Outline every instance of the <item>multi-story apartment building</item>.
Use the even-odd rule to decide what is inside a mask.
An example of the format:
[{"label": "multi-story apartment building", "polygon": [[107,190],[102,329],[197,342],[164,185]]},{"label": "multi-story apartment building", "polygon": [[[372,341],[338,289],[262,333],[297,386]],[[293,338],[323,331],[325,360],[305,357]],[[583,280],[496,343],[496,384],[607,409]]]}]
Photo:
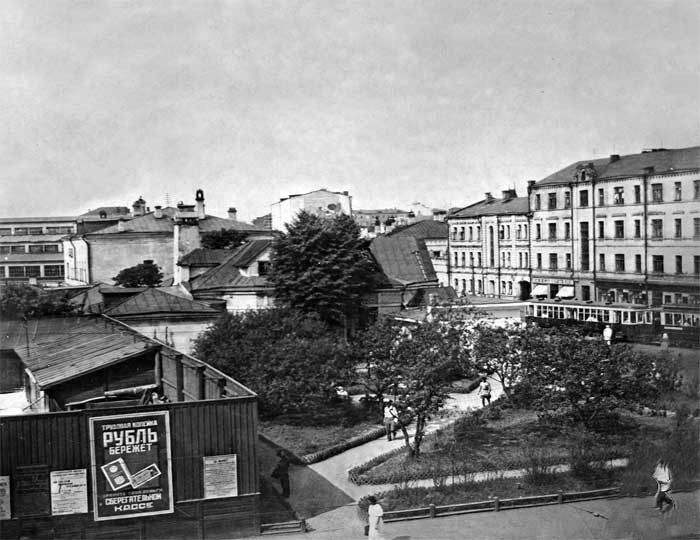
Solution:
[{"label": "multi-story apartment building", "polygon": [[76,232],[76,217],[21,217],[19,218],[0,218],[0,278],[5,281],[47,283],[63,281],[64,275],[62,236]]},{"label": "multi-story apartment building", "polygon": [[577,162],[537,182],[529,182],[528,193],[531,214],[531,235],[533,296],[654,305],[700,303],[700,147],[673,150],[655,149],[627,156],[613,155],[605,159]]},{"label": "multi-story apartment building", "polygon": [[333,192],[324,188],[307,193],[290,195],[271,205],[271,225],[273,230],[282,231],[286,229],[286,224],[290,224],[295,219],[299,212],[303,210],[309,213],[321,216],[330,216],[342,213],[351,216],[353,215],[352,204],[352,199],[348,191],[338,192]]},{"label": "multi-story apartment building", "polygon": [[448,264],[449,282],[459,294],[485,295],[493,297],[516,299],[530,297],[530,265],[528,202],[528,197],[518,197],[514,188],[502,192],[502,199],[497,199],[487,192],[484,200],[451,213],[447,217],[449,227]]}]

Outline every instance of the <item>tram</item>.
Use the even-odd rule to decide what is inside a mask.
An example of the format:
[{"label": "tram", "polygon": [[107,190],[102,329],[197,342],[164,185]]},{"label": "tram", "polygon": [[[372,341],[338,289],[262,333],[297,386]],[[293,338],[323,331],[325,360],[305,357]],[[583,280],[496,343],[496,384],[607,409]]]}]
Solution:
[{"label": "tram", "polygon": [[586,333],[601,333],[606,325],[610,325],[613,330],[615,340],[645,343],[659,343],[664,333],[668,335],[671,345],[678,347],[700,347],[700,305],[668,305],[652,307],[634,304],[613,304],[594,302],[584,302],[573,300],[543,300],[529,299],[522,309],[522,320],[533,321],[544,327],[559,326],[581,326]]}]

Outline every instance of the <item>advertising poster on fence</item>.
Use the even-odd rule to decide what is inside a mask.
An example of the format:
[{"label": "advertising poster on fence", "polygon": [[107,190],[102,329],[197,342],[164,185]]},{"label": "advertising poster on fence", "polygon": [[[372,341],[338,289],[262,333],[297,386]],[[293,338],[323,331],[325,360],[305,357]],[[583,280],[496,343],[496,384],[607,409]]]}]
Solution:
[{"label": "advertising poster on fence", "polygon": [[150,413],[139,413],[89,418],[93,474],[93,500],[95,520],[107,520],[139,517],[173,512],[173,503],[169,415],[168,410]]}]

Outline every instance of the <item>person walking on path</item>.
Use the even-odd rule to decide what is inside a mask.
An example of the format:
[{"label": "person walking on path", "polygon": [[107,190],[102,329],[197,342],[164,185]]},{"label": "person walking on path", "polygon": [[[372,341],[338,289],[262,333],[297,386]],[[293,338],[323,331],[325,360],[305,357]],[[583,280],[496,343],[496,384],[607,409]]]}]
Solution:
[{"label": "person walking on path", "polygon": [[486,377],[482,377],[482,380],[479,386],[477,394],[481,399],[482,405],[484,407],[490,405],[491,395],[491,387]]},{"label": "person walking on path", "polygon": [[370,540],[383,540],[383,536],[381,534],[383,527],[383,509],[374,496],[369,496],[368,500],[370,504],[368,508],[368,513],[369,527],[368,536]]},{"label": "person walking on path", "polygon": [[652,477],[657,481],[657,491],[655,497],[655,507],[663,514],[663,504],[667,503],[671,508],[675,507],[675,501],[668,495],[671,485],[673,479],[671,470],[666,460],[660,459],[657,463]]},{"label": "person walking on path", "polygon": [[280,449],[277,453],[279,461],[273,470],[271,474],[272,477],[277,479],[280,483],[282,491],[282,496],[285,498],[289,498],[290,494],[289,465],[289,461],[283,452]]},{"label": "person walking on path", "polygon": [[394,405],[392,400],[388,400],[385,404],[383,411],[383,421],[388,441],[392,441],[392,435],[395,429],[395,424],[398,420],[398,411]]},{"label": "person walking on path", "polygon": [[607,345],[611,345],[611,343],[613,335],[613,331],[610,325],[606,325],[605,329],[603,331],[603,337]]}]

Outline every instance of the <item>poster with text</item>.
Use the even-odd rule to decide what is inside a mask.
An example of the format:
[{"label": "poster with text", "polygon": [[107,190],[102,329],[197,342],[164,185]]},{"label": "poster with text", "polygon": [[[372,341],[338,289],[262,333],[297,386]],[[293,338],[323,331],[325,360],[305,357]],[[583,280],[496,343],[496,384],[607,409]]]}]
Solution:
[{"label": "poster with text", "polygon": [[52,515],[60,515],[88,513],[87,494],[87,473],[86,469],[76,469],[74,470],[59,470],[50,472],[51,506],[51,511]]},{"label": "poster with text", "polygon": [[237,482],[238,478],[237,471],[237,455],[231,453],[230,455],[208,456],[203,457],[203,465],[204,499],[216,498],[233,497],[238,496]]},{"label": "poster with text", "polygon": [[0,520],[7,520],[11,519],[10,500],[11,502],[10,487],[10,476],[0,476]]},{"label": "poster with text", "polygon": [[169,411],[150,412],[89,418],[92,460],[93,501],[95,520],[110,520],[153,515],[173,512],[173,505]]}]

